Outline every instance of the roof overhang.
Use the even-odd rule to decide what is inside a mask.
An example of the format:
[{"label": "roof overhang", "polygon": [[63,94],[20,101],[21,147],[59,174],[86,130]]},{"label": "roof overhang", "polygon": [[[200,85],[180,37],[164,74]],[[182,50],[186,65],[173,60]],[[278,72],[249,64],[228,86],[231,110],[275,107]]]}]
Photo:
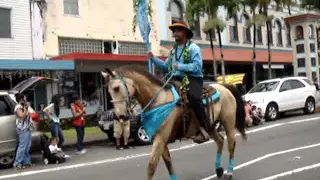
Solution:
[{"label": "roof overhang", "polygon": [[[81,61],[104,61],[123,62],[147,62],[147,56],[137,55],[133,55],[113,54],[108,54],[90,53],[71,53],[69,54],[63,55],[51,58],[51,60],[55,60],[56,61],[68,59],[68,60]],[[161,59],[165,59],[165,57],[158,57]]]},{"label": "roof overhang", "polygon": [[311,21],[320,21],[320,15],[316,14],[299,14],[301,15],[292,16],[284,18],[284,19],[286,23],[290,23],[300,21],[298,22]]},{"label": "roof overhang", "polygon": [[59,61],[41,60],[24,60],[6,59],[0,59],[0,70],[73,70],[75,69],[75,65],[74,61],[68,60]]}]

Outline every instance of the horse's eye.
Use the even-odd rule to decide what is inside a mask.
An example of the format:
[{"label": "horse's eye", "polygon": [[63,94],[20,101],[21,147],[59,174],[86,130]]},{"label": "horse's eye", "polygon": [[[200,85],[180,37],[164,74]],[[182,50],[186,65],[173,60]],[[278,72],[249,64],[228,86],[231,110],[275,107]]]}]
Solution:
[{"label": "horse's eye", "polygon": [[113,88],[114,92],[119,92],[120,91],[120,87],[118,86]]}]

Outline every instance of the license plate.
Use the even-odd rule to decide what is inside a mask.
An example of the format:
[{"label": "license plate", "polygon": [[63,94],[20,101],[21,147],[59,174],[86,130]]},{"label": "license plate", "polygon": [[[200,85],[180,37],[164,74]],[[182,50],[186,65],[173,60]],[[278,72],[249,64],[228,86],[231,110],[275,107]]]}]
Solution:
[{"label": "license plate", "polygon": [[109,129],[111,122],[105,122],[104,125],[104,130],[109,130]]}]

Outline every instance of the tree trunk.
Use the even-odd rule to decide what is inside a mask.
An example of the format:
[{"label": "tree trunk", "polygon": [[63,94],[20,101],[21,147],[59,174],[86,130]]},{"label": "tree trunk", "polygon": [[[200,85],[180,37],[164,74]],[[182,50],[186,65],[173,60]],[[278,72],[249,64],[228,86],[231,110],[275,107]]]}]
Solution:
[{"label": "tree trunk", "polygon": [[291,17],[291,10],[290,3],[288,3],[287,7],[288,5],[288,12]]},{"label": "tree trunk", "polygon": [[267,34],[268,38],[267,38],[268,54],[268,79],[272,79],[272,75],[271,62],[271,56],[270,41],[271,36],[270,32],[270,28],[271,26],[270,21],[268,21],[266,22],[267,30]]},{"label": "tree trunk", "polygon": [[220,29],[221,28],[217,27],[219,42],[220,51],[221,55],[221,67],[222,79],[222,83],[225,83],[225,69],[224,58],[222,45],[221,34]]},{"label": "tree trunk", "polygon": [[217,69],[214,50],[213,40],[212,36],[214,36],[211,34],[214,33],[214,31],[212,32],[212,30],[211,29],[209,33],[210,37],[210,43],[212,52],[213,62],[213,69],[214,81],[216,81],[217,77]]},{"label": "tree trunk", "polygon": [[[271,61],[271,57],[270,42],[272,34],[270,34],[271,23],[268,19],[266,22],[267,35],[267,39],[268,53],[268,79],[271,79],[272,77]],[[267,3],[265,4],[264,4],[263,8],[264,12],[263,12],[267,19],[268,17],[268,3]]]},{"label": "tree trunk", "polygon": [[[253,80],[252,84],[253,82],[252,86],[256,85],[256,78],[257,80],[256,75],[256,24],[254,21],[253,28]],[[253,11],[253,20],[255,17],[255,11]]]}]

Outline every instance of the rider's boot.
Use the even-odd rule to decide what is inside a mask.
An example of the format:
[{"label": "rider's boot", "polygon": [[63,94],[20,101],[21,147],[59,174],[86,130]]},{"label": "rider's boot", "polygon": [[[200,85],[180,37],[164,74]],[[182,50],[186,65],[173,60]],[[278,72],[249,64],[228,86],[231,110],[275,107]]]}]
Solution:
[{"label": "rider's boot", "polygon": [[208,133],[212,132],[210,130],[209,120],[206,117],[206,115],[203,122],[199,121],[200,123],[200,129],[199,129],[200,131],[197,136],[193,139],[194,142],[199,144],[209,141],[210,137],[210,135]]}]

